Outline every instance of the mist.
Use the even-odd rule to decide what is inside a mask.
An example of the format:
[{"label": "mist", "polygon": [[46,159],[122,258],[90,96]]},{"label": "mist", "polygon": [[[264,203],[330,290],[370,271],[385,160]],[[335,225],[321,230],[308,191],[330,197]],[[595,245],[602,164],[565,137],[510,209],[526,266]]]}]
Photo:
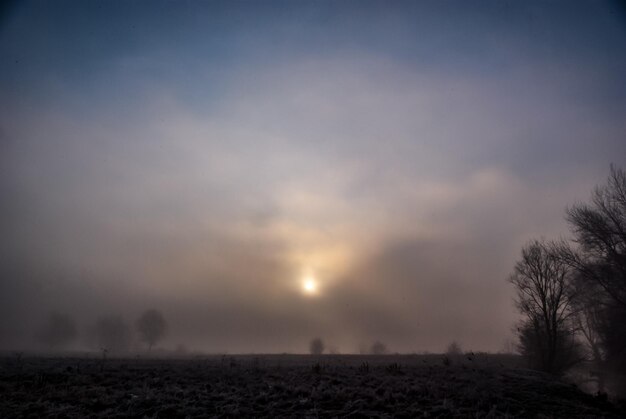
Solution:
[{"label": "mist", "polygon": [[[120,316],[132,332],[143,311],[157,308],[167,321],[167,332],[156,347],[173,351],[180,344],[194,351],[212,353],[304,353],[315,336],[340,353],[354,353],[380,339],[391,352],[442,352],[454,339],[470,350],[498,352],[512,339],[512,326],[519,317],[507,279],[523,244],[534,236],[568,237],[565,206],[588,199],[591,189],[605,179],[610,163],[626,164],[626,48],[624,11],[611,2],[578,2],[570,7],[541,3],[485,2],[475,8],[460,2],[305,2],[271,2],[263,7],[253,2],[67,2],[26,2],[4,9],[0,22],[0,171],[0,350],[48,350],[36,336],[52,313],[64,313],[76,321],[77,337],[66,349],[98,351],[92,328],[104,316]],[[306,277],[315,279],[314,293],[302,288]],[[133,333],[131,348],[144,348]]]}]

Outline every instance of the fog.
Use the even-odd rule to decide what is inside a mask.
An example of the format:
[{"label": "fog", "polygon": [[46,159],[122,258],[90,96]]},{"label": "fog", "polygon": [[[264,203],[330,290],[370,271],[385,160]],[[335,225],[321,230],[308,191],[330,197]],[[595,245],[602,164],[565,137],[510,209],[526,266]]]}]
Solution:
[{"label": "fog", "polygon": [[[604,182],[610,163],[626,164],[626,35],[625,14],[616,3],[582,2],[566,7],[540,2],[485,2],[474,8],[459,2],[230,2],[24,2],[5,7],[0,22],[0,224],[0,350],[46,349],[36,337],[51,312],[65,313],[76,321],[78,334],[68,349],[99,350],[90,335],[101,316],[121,316],[132,330],[139,315],[151,307],[163,313],[169,327],[158,347],[172,350],[181,343],[193,351],[238,353],[307,352],[310,339],[319,336],[336,351],[349,354],[380,339],[392,352],[442,351],[455,339],[468,349],[499,352],[512,338],[511,330],[518,316],[507,279],[523,244],[532,236],[568,237],[565,206],[587,200],[594,185]],[[304,279],[315,280],[314,293],[302,289]]]}]

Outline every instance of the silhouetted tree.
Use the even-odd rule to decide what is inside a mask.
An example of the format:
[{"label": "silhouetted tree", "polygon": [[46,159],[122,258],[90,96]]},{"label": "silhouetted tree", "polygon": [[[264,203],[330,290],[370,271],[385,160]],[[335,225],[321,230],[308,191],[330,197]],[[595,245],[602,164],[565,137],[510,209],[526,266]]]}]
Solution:
[{"label": "silhouetted tree", "polygon": [[161,312],[151,309],[144,312],[137,321],[136,327],[142,341],[148,345],[149,352],[154,344],[155,345],[165,334],[167,326],[166,322]]},{"label": "silhouetted tree", "polygon": [[536,319],[527,319],[521,323],[518,329],[519,344],[518,348],[520,353],[525,357],[531,367],[555,374],[561,374],[580,362],[584,359],[582,348],[576,337],[575,329],[571,328],[563,328],[557,331],[556,342],[553,351],[555,355],[552,359],[552,364],[546,365],[549,359],[548,346],[550,340],[547,335],[545,327]]},{"label": "silhouetted tree", "polygon": [[606,308],[603,321],[600,328],[605,355],[605,361],[606,367],[610,373],[608,377],[611,382],[611,389],[622,397],[626,396],[626,309],[620,305],[616,304],[611,304]]},{"label": "silhouetted tree", "polygon": [[601,367],[605,359],[605,353],[602,332],[606,318],[606,297],[600,288],[593,284],[586,281],[579,275],[576,275],[573,282],[575,298],[573,302],[575,308],[573,320],[578,333],[581,335],[584,341],[589,360],[593,362],[598,368]]},{"label": "silhouetted tree", "polygon": [[109,352],[124,352],[128,350],[130,346],[131,336],[130,330],[128,326],[120,316],[107,316],[97,320],[95,327],[96,338],[100,348]]},{"label": "silhouetted tree", "polygon": [[584,297],[582,303],[580,325],[595,358],[609,364],[611,371],[621,374],[621,391],[626,393],[626,172],[611,165],[607,183],[596,187],[593,192],[590,203],[574,205],[567,210],[567,219],[572,229],[576,248],[564,245],[559,248],[561,258],[577,271],[580,294]]},{"label": "silhouetted tree", "polygon": [[529,360],[534,367],[550,373],[561,374],[580,358],[576,354],[571,318],[574,312],[571,285],[571,269],[552,250],[556,245],[535,240],[522,248],[522,258],[516,263],[513,274],[508,278],[517,290],[517,306],[525,317],[519,328],[520,350]]},{"label": "silhouetted tree", "polygon": [[461,345],[456,341],[452,341],[448,346],[446,352],[447,355],[457,356],[462,354],[462,350]]},{"label": "silhouetted tree", "polygon": [[372,345],[370,349],[371,354],[376,355],[382,355],[387,353],[387,348],[385,344],[380,341],[376,340]]},{"label": "silhouetted tree", "polygon": [[320,338],[315,338],[310,342],[309,349],[311,354],[314,355],[319,355],[323,354],[325,347],[323,340]]},{"label": "silhouetted tree", "polygon": [[567,220],[570,224],[575,237],[575,241],[579,246],[578,251],[568,250],[563,255],[566,261],[578,270],[584,279],[597,285],[618,305],[626,308],[626,172],[611,166],[609,178],[606,185],[596,187],[592,195],[591,203],[575,205],[567,210]]},{"label": "silhouetted tree", "polygon": [[72,342],[76,338],[77,330],[74,320],[69,315],[58,313],[51,313],[39,333],[39,340],[51,349],[57,349],[65,346]]}]

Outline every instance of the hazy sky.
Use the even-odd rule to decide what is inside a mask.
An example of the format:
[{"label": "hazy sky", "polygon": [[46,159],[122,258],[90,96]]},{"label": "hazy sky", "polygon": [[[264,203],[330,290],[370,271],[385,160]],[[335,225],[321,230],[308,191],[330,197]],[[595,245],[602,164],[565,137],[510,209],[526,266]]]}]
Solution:
[{"label": "hazy sky", "polygon": [[[0,348],[29,347],[35,330],[52,310],[69,313],[84,331],[101,315],[121,314],[131,325],[144,308],[159,308],[171,325],[164,347],[183,343],[194,349],[235,352],[306,351],[311,337],[322,336],[331,348],[351,353],[379,338],[393,351],[440,351],[454,338],[469,350],[501,350],[517,317],[507,279],[524,243],[531,238],[566,236],[565,206],[588,199],[593,186],[606,180],[610,163],[626,166],[626,8],[615,2],[413,1],[288,1],[284,2],[114,1],[23,1],[2,8],[0,23]],[[312,295],[302,290],[305,277],[312,277],[317,287]]]}]

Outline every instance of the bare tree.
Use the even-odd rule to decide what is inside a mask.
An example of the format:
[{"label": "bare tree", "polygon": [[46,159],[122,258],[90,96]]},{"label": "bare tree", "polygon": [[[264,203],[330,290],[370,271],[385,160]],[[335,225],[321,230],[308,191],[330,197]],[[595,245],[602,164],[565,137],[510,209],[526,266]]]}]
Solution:
[{"label": "bare tree", "polygon": [[571,321],[574,311],[570,283],[572,270],[552,250],[556,245],[534,239],[522,249],[522,258],[516,263],[514,271],[508,280],[515,286],[517,293],[517,306],[525,317],[519,328],[520,348],[534,366],[544,371],[557,374],[561,373],[577,361],[576,346],[572,331]]},{"label": "bare tree", "polygon": [[601,332],[603,330],[606,313],[606,296],[599,287],[595,284],[587,282],[581,275],[576,275],[573,280],[574,294],[576,297],[573,302],[575,308],[573,319],[575,327],[584,340],[585,344],[590,360],[598,365],[602,364],[605,357]]},{"label": "bare tree", "polygon": [[607,298],[598,285],[587,281],[579,275],[575,275],[573,283],[576,290],[575,293],[576,297],[573,302],[576,308],[573,317],[574,325],[578,334],[583,340],[583,346],[586,357],[591,366],[590,375],[596,377],[599,392],[605,392],[606,370],[606,341],[603,333],[608,330],[606,322],[607,318]]},{"label": "bare tree", "polygon": [[57,349],[65,346],[72,342],[76,338],[77,330],[74,320],[69,315],[58,313],[51,313],[39,333],[39,340],[51,349]]},{"label": "bare tree", "polygon": [[578,272],[578,279],[577,283],[584,297],[581,301],[580,329],[587,341],[594,358],[610,365],[611,372],[615,378],[617,390],[626,395],[626,172],[622,169],[611,166],[607,184],[595,187],[589,204],[577,204],[567,209],[567,220],[571,226],[576,247],[564,246],[560,247],[560,257]]},{"label": "bare tree", "polygon": [[129,350],[131,337],[130,330],[128,326],[120,316],[107,316],[98,319],[95,326],[95,332],[98,344],[103,351],[110,352],[124,352]]},{"label": "bare tree", "polygon": [[325,348],[325,344],[321,338],[314,338],[310,343],[309,347],[311,355],[319,355],[323,354]]},{"label": "bare tree", "polygon": [[162,339],[165,334],[167,326],[166,322],[160,311],[151,309],[144,312],[137,321],[136,327],[142,341],[146,343],[149,351],[158,341]]},{"label": "bare tree", "polygon": [[567,218],[575,237],[575,241],[579,246],[578,252],[566,248],[562,256],[571,266],[575,267],[586,280],[598,285],[617,305],[626,308],[626,171],[611,166],[610,173],[607,184],[595,187],[590,204],[577,204],[567,210]]}]

